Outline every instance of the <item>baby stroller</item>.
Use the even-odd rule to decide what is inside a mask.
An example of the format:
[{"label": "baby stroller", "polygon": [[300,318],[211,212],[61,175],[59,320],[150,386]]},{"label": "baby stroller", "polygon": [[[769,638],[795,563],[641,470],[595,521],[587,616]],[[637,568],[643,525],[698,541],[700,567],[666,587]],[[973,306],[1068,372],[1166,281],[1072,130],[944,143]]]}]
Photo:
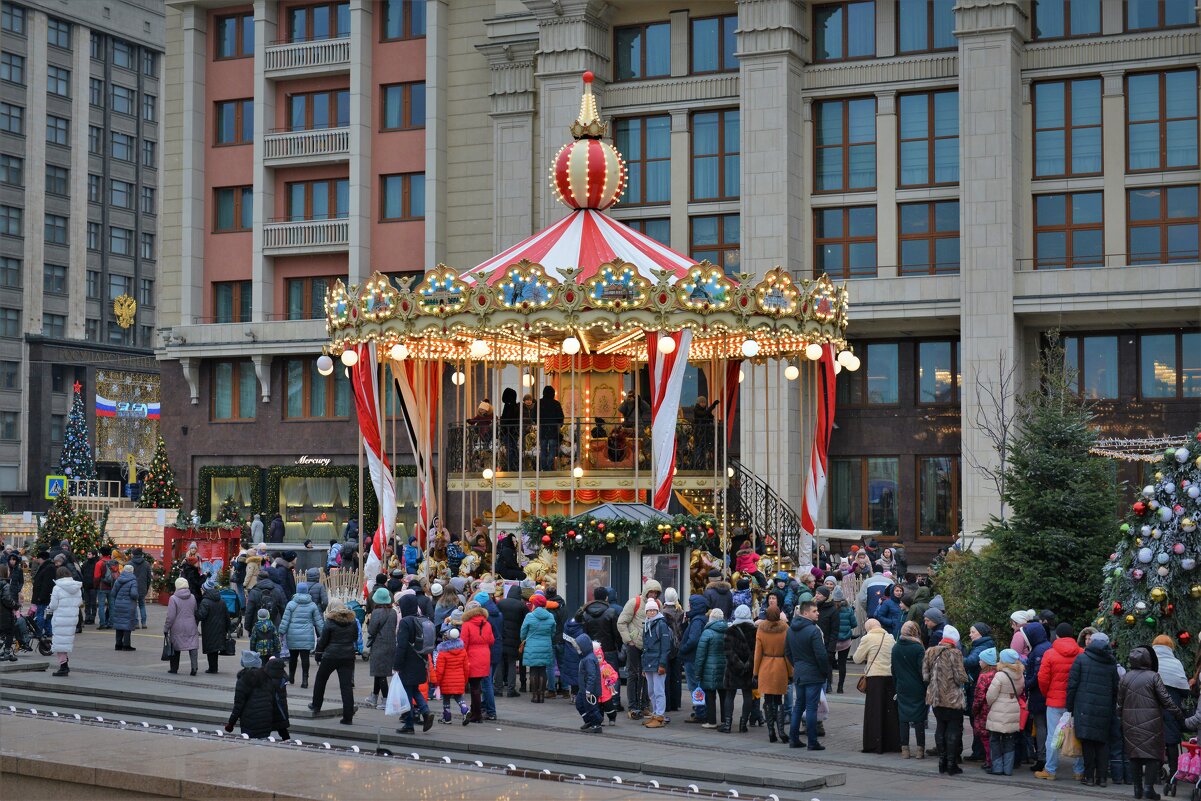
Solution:
[{"label": "baby stroller", "polygon": [[1181,751],[1175,771],[1164,787],[1164,795],[1177,796],[1178,783],[1185,783],[1192,786],[1191,801],[1199,801],[1201,797],[1201,748],[1195,738],[1185,742],[1181,742]]},{"label": "baby stroller", "polygon": [[369,659],[369,649],[364,649],[363,634],[363,625],[366,618],[366,610],[357,600],[353,600],[348,601],[347,606],[355,616],[357,629],[357,637],[355,646],[355,650],[361,659],[365,661]]},{"label": "baby stroller", "polygon": [[242,603],[234,590],[227,587],[218,591],[226,607],[228,615],[228,630],[233,637],[238,638],[244,635],[244,625],[243,618],[244,612]]}]

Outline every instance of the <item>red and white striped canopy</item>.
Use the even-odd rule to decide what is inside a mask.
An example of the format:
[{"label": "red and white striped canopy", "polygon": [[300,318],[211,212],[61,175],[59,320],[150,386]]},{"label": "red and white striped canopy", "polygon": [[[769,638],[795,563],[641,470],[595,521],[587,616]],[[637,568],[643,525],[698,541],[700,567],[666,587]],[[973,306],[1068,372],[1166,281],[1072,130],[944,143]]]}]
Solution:
[{"label": "red and white striped canopy", "polygon": [[473,284],[481,274],[490,286],[502,278],[510,265],[523,259],[541,264],[550,276],[559,278],[555,270],[562,268],[580,268],[582,272],[577,280],[581,283],[598,272],[601,265],[618,258],[635,266],[640,275],[653,283],[657,282],[651,269],[672,270],[675,280],[684,277],[695,261],[674,251],[651,238],[593,209],[578,209],[556,223],[483,263],[462,277]]}]

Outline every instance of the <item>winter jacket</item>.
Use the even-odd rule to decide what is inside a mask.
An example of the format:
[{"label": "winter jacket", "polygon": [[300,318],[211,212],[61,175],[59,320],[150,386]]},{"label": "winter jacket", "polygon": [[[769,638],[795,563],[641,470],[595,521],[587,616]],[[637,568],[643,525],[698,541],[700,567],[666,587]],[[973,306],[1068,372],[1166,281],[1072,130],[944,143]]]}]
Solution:
[{"label": "winter jacket", "polygon": [[811,621],[797,614],[791,621],[785,643],[785,656],[793,667],[794,682],[802,685],[824,683],[832,672],[827,651],[819,628]]},{"label": "winter jacket", "polygon": [[508,580],[520,580],[525,578],[524,572],[518,562],[517,550],[513,535],[507,535],[498,542],[496,557],[496,573],[502,578]]},{"label": "winter jacket", "polygon": [[277,697],[280,691],[275,679],[266,668],[245,668],[238,673],[233,706],[228,723],[231,727],[240,723],[242,733],[253,739],[263,739],[270,735],[279,723],[277,708]]},{"label": "winter jacket", "polygon": [[923,659],[922,671],[924,680],[928,683],[926,700],[929,705],[935,708],[956,709],[961,710],[965,709],[965,698],[964,689],[967,679],[962,656],[958,649],[948,644],[939,644],[928,650]]},{"label": "winter jacket", "polygon": [[582,625],[573,618],[567,621],[562,638],[563,644],[562,653],[557,661],[561,677],[561,684],[568,686],[579,686],[578,667],[582,655],[576,648],[577,637],[584,633]]},{"label": "winter jacket", "polygon": [[520,628],[520,640],[525,643],[521,663],[527,667],[545,667],[554,663],[553,640],[555,633],[555,620],[553,615],[543,607],[535,607],[533,611],[527,614]]},{"label": "winter jacket", "polygon": [[228,632],[228,610],[219,592],[216,588],[205,590],[196,611],[196,615],[200,625],[201,641],[201,651],[206,654],[211,653],[220,653],[224,647]]},{"label": "winter jacket", "polygon": [[592,640],[585,634],[580,634],[575,638],[574,645],[567,650],[577,650],[580,656],[578,667],[577,685],[581,691],[592,695],[599,701],[603,699],[605,689],[602,685],[602,673],[600,663],[592,649]]},{"label": "winter jacket", "polygon": [[700,685],[705,688],[724,688],[726,664],[724,641],[728,627],[725,620],[715,620],[707,623],[698,644],[694,662],[696,674]]},{"label": "winter jacket", "polygon": [[964,656],[964,666],[969,678],[969,688],[974,686],[976,679],[981,673],[979,657],[985,650],[996,647],[994,639],[990,636],[982,636],[971,644],[969,652]]},{"label": "winter jacket", "polygon": [[895,638],[899,636],[901,625],[905,622],[903,613],[898,603],[889,594],[876,608],[874,618],[880,622],[884,630]]},{"label": "winter jacket", "polygon": [[857,625],[857,621],[854,610],[845,602],[841,602],[839,610],[839,627],[837,638],[840,642],[851,640]]},{"label": "winter jacket", "polygon": [[269,531],[265,541],[275,544],[283,543],[285,535],[285,528],[281,517],[277,516],[270,522]]},{"label": "winter jacket", "polygon": [[282,652],[281,640],[275,625],[268,618],[257,621],[250,633],[249,642],[249,648],[259,654],[263,664],[273,657],[278,657]]},{"label": "winter jacket", "polygon": [[280,588],[285,599],[290,599],[296,594],[296,583],[295,576],[290,566],[281,560],[274,566],[267,569],[270,576]]},{"label": "winter jacket", "polygon": [[1023,669],[1020,663],[1001,663],[998,667],[988,688],[985,697],[989,707],[986,720],[987,731],[1004,734],[1017,732],[1020,728],[1021,714],[1019,699],[1024,694],[1024,682]]},{"label": "winter jacket", "polygon": [[112,598],[110,606],[110,618],[113,629],[119,631],[131,631],[137,628],[138,620],[138,599],[137,594],[138,588],[137,581],[133,574],[123,572],[116,580],[112,588]]},{"label": "winter jacket", "polygon": [[619,613],[611,608],[607,601],[593,601],[582,608],[582,623],[584,631],[593,642],[600,642],[602,650],[607,653],[617,652],[622,643],[621,637],[617,624]]},{"label": "winter jacket", "polygon": [[230,575],[230,583],[233,585],[244,585],[246,576],[247,564],[246,555],[240,555],[234,561]]},{"label": "winter jacket", "polygon": [[740,689],[746,692],[751,691],[755,666],[756,628],[752,621],[734,622],[728,626],[724,643],[726,662],[725,687],[729,689]]},{"label": "winter jacket", "polygon": [[854,662],[865,664],[865,675],[869,677],[892,676],[892,652],[895,642],[891,634],[881,627],[868,632],[861,638],[852,658]]},{"label": "winter jacket", "polygon": [[406,688],[414,688],[428,680],[428,663],[426,657],[416,650],[416,639],[423,626],[422,618],[419,614],[417,601],[414,595],[401,597],[399,604],[400,620],[396,630],[395,649],[392,667],[398,674]]},{"label": "winter jacket", "polygon": [[661,584],[652,579],[644,583],[641,595],[626,602],[618,618],[617,625],[623,644],[633,645],[641,650],[643,643],[643,633],[645,618],[645,610],[648,592],[662,592]]},{"label": "winter jacket", "polygon": [[201,596],[202,588],[205,578],[201,573],[198,566],[190,563],[185,563],[181,569],[179,576],[187,581],[193,598],[197,599]]},{"label": "winter jacket", "polygon": [[1131,650],[1129,661],[1130,669],[1119,681],[1117,699],[1117,714],[1120,720],[1126,754],[1130,759],[1160,760],[1164,751],[1164,737],[1162,711],[1166,710],[1178,719],[1182,719],[1182,712],[1169,695],[1157,671],[1157,664],[1153,652],[1144,645]]},{"label": "winter jacket", "polygon": [[929,607],[929,601],[931,596],[931,592],[929,588],[923,586],[916,589],[913,595],[914,602],[910,606],[908,611],[907,620],[918,623],[921,627],[925,613]]},{"label": "winter jacket", "polygon": [[168,635],[172,645],[178,651],[186,651],[199,648],[199,634],[196,617],[197,601],[188,587],[175,590],[169,601],[164,629],[164,633]]},{"label": "winter jacket", "polygon": [[434,683],[438,686],[443,697],[462,694],[466,691],[469,681],[469,668],[467,651],[461,639],[443,641],[436,647]]},{"label": "winter jacket", "polygon": [[1030,649],[1027,655],[1024,678],[1024,682],[1027,695],[1030,714],[1038,716],[1045,715],[1046,707],[1046,700],[1039,687],[1038,678],[1042,660],[1047,651],[1051,648],[1051,644],[1047,638],[1045,627],[1037,621],[1026,624],[1022,629],[1024,641],[1029,644]]},{"label": "winter jacket", "polygon": [[492,627],[489,623],[487,610],[482,607],[468,610],[463,615],[463,623],[461,629],[461,636],[468,655],[470,678],[480,678],[489,675],[491,668],[491,650],[495,637]]},{"label": "winter jacket", "polygon": [[84,590],[90,590],[95,588],[95,575],[96,565],[99,560],[99,556],[92,556],[83,562],[80,570],[81,576],[81,580]]},{"label": "winter jacket", "polygon": [[1070,668],[1066,692],[1066,707],[1072,714],[1077,738],[1103,741],[1108,739],[1114,715],[1114,699],[1117,693],[1119,679],[1116,661],[1107,643],[1083,650],[1077,657]]},{"label": "winter jacket", "polygon": [[735,608],[740,605],[745,605],[753,609],[753,596],[750,589],[740,590],[735,589],[732,594],[732,606]]},{"label": "winter jacket", "polygon": [[727,581],[715,580],[707,583],[703,594],[709,604],[710,609],[721,609],[725,616],[726,622],[731,620],[735,606],[732,593],[731,586]]},{"label": "winter jacket", "polygon": [[[393,668],[397,636],[398,620],[396,610],[390,605],[380,605],[373,610],[367,623],[366,632],[370,643],[369,674],[373,677],[389,677]],[[308,606],[315,607],[311,602]]]},{"label": "winter jacket", "polygon": [[324,617],[310,594],[298,592],[286,606],[279,627],[279,633],[282,641],[286,643],[290,651],[311,651],[315,649],[317,639],[324,629]]},{"label": "winter jacket", "polygon": [[0,579],[0,635],[6,635],[15,633],[16,627],[15,609],[20,605],[19,599],[14,592],[12,582]]},{"label": "winter jacket", "polygon": [[528,612],[528,608],[522,596],[520,585],[515,585],[510,587],[505,598],[496,603],[503,619],[503,651],[506,659],[516,658],[521,638],[522,625]]},{"label": "winter jacket", "polygon": [[922,672],[922,666],[925,650],[921,644],[911,639],[902,637],[891,649],[891,668],[895,689],[899,722],[922,724],[927,719],[928,707],[926,701],[927,685]]},{"label": "winter jacket", "polygon": [[326,612],[322,631],[313,651],[320,659],[343,660],[353,660],[355,656],[355,645],[359,635],[358,625],[353,611],[344,607]]},{"label": "winter jacket", "polygon": [[488,620],[493,632],[493,638],[489,654],[490,664],[494,669],[503,659],[503,630],[504,620],[503,615],[496,603],[491,598],[482,606],[488,613]]},{"label": "winter jacket", "polygon": [[837,604],[832,601],[823,601],[819,600],[818,606],[819,614],[817,624],[822,633],[829,658],[833,661],[838,639],[839,627],[839,613]]},{"label": "winter jacket", "polygon": [[972,731],[978,740],[983,740],[988,737],[987,722],[989,707],[987,696],[988,689],[997,674],[995,669],[989,669],[980,673],[973,684],[968,684],[974,688],[969,696],[971,703],[970,715]]},{"label": "winter jacket", "polygon": [[669,662],[672,645],[672,634],[667,620],[661,614],[650,620],[649,624],[644,624],[642,655],[642,668],[644,672],[652,673],[657,671],[660,666],[666,670]]},{"label": "winter jacket", "polygon": [[752,671],[753,677],[757,677],[760,694],[783,695],[786,691],[792,674],[792,665],[785,657],[785,641],[788,627],[782,620],[772,621],[764,620],[757,626]]},{"label": "winter jacket", "polygon": [[138,582],[139,599],[145,599],[151,587],[152,579],[151,563],[140,554],[135,554],[132,558],[130,563],[134,566],[134,575]]},{"label": "winter jacket", "polygon": [[709,609],[707,600],[702,595],[694,594],[689,597],[689,608],[686,614],[686,624],[680,639],[679,652],[680,659],[686,663],[692,663],[695,657],[695,653],[706,624],[706,616]]},{"label": "winter jacket", "polygon": [[1067,708],[1066,700],[1070,670],[1081,650],[1075,639],[1068,637],[1060,637],[1054,641],[1051,648],[1045,652],[1040,664],[1038,676],[1039,688],[1045,699],[1048,708]]},{"label": "winter jacket", "polygon": [[56,568],[53,562],[47,559],[43,561],[34,574],[32,580],[31,603],[42,608],[49,603],[55,580]]},{"label": "winter jacket", "polygon": [[53,625],[52,648],[55,653],[72,653],[77,624],[79,617],[79,610],[83,603],[82,582],[66,576],[55,580],[46,612],[57,620],[57,625]]},{"label": "winter jacket", "polygon": [[329,603],[329,597],[325,586],[318,582],[308,578],[308,593],[316,604],[320,613],[324,614],[328,607]]},{"label": "winter jacket", "polygon": [[246,556],[246,562],[245,577],[243,582],[244,590],[248,593],[257,583],[261,574],[263,558],[255,554]]},{"label": "winter jacket", "polygon": [[260,575],[253,589],[247,592],[245,619],[245,627],[251,630],[257,621],[257,613],[260,607],[269,609],[271,621],[278,627],[288,602],[288,598],[280,587],[271,579],[269,575],[264,573]]}]

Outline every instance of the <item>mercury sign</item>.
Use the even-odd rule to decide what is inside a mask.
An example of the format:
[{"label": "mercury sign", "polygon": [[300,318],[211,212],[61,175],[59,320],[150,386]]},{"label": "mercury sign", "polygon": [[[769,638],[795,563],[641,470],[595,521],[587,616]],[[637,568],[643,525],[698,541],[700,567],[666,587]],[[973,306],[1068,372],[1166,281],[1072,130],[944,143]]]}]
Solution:
[{"label": "mercury sign", "polygon": [[323,458],[311,457],[307,455],[302,455],[296,459],[295,464],[300,465],[319,465],[325,467],[329,466],[331,459],[329,458]]}]

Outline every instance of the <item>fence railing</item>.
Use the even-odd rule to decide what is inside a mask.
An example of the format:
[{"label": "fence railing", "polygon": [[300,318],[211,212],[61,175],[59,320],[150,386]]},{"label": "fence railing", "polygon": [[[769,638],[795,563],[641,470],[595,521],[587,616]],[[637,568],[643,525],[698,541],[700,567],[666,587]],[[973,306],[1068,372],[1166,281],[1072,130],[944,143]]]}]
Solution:
[{"label": "fence railing", "polygon": [[336,128],[270,133],[264,136],[264,158],[268,160],[294,158],[308,158],[333,155],[349,155],[349,127]]},{"label": "fence railing", "polygon": [[325,247],[340,247],[349,245],[349,219],[334,219],[291,222],[268,223],[264,227],[264,249],[270,249]]},{"label": "fence railing", "polygon": [[265,48],[265,68],[266,72],[289,70],[294,70],[349,65],[350,57],[350,41],[347,37],[312,41],[270,45]]}]

